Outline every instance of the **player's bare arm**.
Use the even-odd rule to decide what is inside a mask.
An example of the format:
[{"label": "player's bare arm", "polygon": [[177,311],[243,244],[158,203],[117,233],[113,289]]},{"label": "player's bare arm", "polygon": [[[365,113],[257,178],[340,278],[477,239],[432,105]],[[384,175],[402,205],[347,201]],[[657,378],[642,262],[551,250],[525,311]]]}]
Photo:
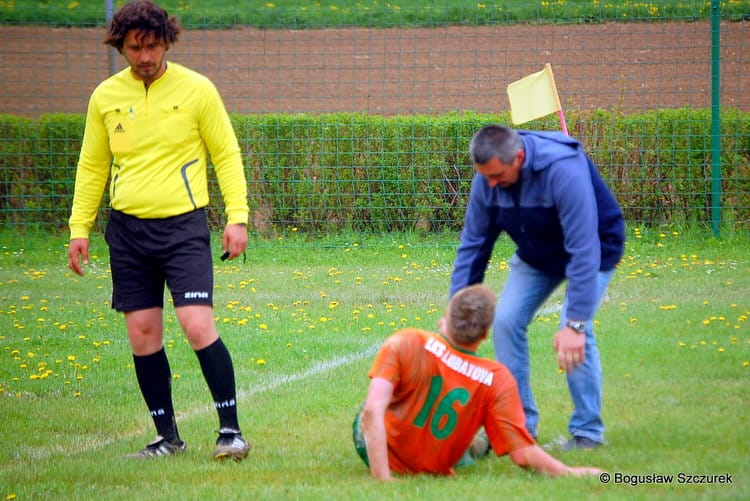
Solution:
[{"label": "player's bare arm", "polygon": [[376,377],[371,380],[362,414],[361,424],[363,437],[364,436],[371,475],[376,479],[388,481],[393,479],[389,466],[387,438],[385,426],[385,412],[393,394],[393,384],[385,379]]},{"label": "player's bare arm", "polygon": [[515,450],[510,453],[511,460],[519,466],[525,468],[552,476],[570,475],[579,476],[600,474],[602,470],[591,467],[570,467],[546,453],[546,452],[537,445],[532,445]]}]

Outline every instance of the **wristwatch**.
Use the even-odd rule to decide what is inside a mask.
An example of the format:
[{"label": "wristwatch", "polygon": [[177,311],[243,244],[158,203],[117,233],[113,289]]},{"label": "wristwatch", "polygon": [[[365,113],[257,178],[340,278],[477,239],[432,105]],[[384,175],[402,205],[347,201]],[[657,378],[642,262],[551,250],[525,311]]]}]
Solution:
[{"label": "wristwatch", "polygon": [[584,334],[585,333],[586,323],[585,321],[573,321],[569,320],[566,322],[566,326],[572,329],[578,333],[580,334]]}]

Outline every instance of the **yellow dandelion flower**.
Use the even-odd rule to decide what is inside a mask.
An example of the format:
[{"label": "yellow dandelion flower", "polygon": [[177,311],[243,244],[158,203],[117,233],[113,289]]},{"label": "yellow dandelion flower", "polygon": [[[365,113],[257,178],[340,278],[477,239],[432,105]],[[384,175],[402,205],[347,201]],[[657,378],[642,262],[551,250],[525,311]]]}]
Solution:
[{"label": "yellow dandelion flower", "polygon": [[257,327],[262,330],[267,330],[268,328],[267,324],[263,323],[262,323]]},{"label": "yellow dandelion flower", "polygon": [[263,359],[261,358],[257,360],[256,364],[259,365],[266,365],[266,361]]}]

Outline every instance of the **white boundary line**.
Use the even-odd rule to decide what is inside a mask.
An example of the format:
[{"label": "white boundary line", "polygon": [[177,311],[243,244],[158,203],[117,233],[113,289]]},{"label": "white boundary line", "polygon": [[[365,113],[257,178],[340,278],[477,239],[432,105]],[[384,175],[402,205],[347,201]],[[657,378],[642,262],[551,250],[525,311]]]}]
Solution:
[{"label": "white boundary line", "polygon": [[[237,392],[237,401],[239,402],[254,395],[273,390],[283,385],[307,379],[336,369],[374,355],[382,344],[382,340],[362,350],[319,363],[300,373],[273,377],[265,384]],[[56,445],[45,447],[30,447],[21,451],[23,457],[35,460],[46,459],[54,455],[69,455],[83,453],[135,437],[147,432],[151,427],[150,423],[141,427],[106,438],[94,437],[78,442],[74,445]],[[203,405],[175,415],[178,420],[191,418],[214,410],[213,405]]]}]

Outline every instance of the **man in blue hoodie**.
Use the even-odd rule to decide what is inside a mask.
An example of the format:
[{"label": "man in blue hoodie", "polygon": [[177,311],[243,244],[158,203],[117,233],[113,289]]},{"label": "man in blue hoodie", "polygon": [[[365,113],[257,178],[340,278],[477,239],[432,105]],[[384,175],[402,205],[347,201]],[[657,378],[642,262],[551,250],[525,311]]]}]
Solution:
[{"label": "man in blue hoodie", "polygon": [[499,300],[493,325],[496,358],[510,369],[516,379],[526,415],[526,428],[536,438],[539,417],[531,389],[527,328],[539,308],[556,288],[567,279],[567,288],[560,315],[560,322],[553,341],[559,367],[567,373],[567,380],[574,407],[569,423],[570,440],[562,447],[566,450],[596,448],[604,443],[604,426],[601,414],[601,367],[593,326],[593,318],[624,250],[624,220],[621,208],[577,140],[561,133],[518,131],[498,125],[488,125],[476,132],[470,143],[470,154],[476,169],[451,280],[450,296],[466,286],[482,282],[496,239],[504,230],[518,247],[510,262],[510,271]]}]

